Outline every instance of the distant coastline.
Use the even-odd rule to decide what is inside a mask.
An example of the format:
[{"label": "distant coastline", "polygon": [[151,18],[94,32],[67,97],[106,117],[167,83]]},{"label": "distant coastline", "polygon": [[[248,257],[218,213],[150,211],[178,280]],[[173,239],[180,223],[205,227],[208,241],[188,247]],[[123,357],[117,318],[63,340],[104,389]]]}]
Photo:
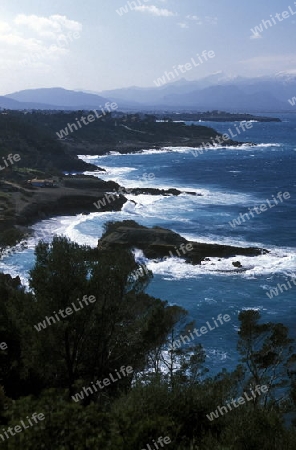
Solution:
[{"label": "distant coastline", "polygon": [[216,111],[200,112],[188,112],[172,113],[170,112],[166,113],[156,114],[157,119],[162,119],[167,118],[172,120],[195,121],[202,121],[225,122],[250,121],[261,122],[281,122],[280,118],[273,117],[261,116],[245,113],[229,113],[224,111],[214,110]]}]

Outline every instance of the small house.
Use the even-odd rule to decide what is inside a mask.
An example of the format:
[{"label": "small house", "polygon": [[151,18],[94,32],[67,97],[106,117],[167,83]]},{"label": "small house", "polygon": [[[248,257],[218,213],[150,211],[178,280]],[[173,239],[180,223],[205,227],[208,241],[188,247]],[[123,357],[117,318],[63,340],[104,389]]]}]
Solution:
[{"label": "small house", "polygon": [[54,181],[52,180],[51,180],[33,179],[32,180],[28,180],[28,182],[31,186],[36,187],[55,187]]}]

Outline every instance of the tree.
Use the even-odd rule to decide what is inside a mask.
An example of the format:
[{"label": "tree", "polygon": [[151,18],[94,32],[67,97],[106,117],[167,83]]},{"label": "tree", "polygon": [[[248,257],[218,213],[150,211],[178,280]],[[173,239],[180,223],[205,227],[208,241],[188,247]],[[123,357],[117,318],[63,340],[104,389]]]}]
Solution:
[{"label": "tree", "polygon": [[291,344],[295,341],[288,337],[288,328],[280,323],[259,323],[261,316],[258,310],[247,310],[240,312],[239,317],[241,324],[239,333],[238,349],[242,357],[242,361],[245,368],[245,386],[253,389],[257,385],[265,385],[269,388],[265,395],[256,396],[254,400],[254,406],[261,404],[267,406],[268,400],[271,408],[275,403],[281,399],[282,388],[288,387],[290,383],[287,370],[287,365],[293,353],[293,348]]},{"label": "tree", "polygon": [[[143,276],[134,278],[134,273],[140,268],[129,250],[115,248],[107,251],[82,247],[62,237],[55,237],[51,244],[39,243],[36,249],[36,263],[31,272],[30,285],[33,289],[35,299],[26,307],[27,320],[31,328],[23,338],[27,342],[23,352],[27,367],[36,370],[45,382],[46,387],[68,387],[71,396],[74,391],[74,384],[85,385],[89,382],[104,378],[122,366],[132,366],[135,371],[144,369],[146,360],[146,353],[164,340],[175,319],[166,303],[145,294],[144,290],[150,277],[149,272],[144,270]],[[79,302],[83,298],[95,297],[94,302],[61,319],[58,315],[68,307]],[[115,392],[121,387],[130,387],[131,375],[110,386],[108,393]]]},{"label": "tree", "polygon": [[[177,385],[179,389],[181,384],[190,385],[200,383],[205,374],[209,371],[203,367],[206,357],[205,351],[200,343],[195,343],[190,336],[190,332],[193,328],[194,324],[192,322],[186,324],[181,331],[177,334],[175,329],[171,330],[167,340],[166,345],[160,355],[161,358],[162,366],[166,368],[167,372],[166,377],[168,378],[171,388],[174,389]],[[182,341],[181,336],[185,341],[185,345],[182,345]],[[185,315],[184,313],[182,318],[183,320]]]}]

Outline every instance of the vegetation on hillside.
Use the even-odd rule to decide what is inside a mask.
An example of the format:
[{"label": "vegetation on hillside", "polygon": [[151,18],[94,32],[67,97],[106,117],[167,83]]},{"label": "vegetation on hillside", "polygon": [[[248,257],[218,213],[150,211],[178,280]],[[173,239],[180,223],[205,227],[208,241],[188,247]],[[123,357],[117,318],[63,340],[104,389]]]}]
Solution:
[{"label": "vegetation on hillside", "polygon": [[[52,167],[68,169],[64,167],[67,162],[67,154],[77,155],[77,149],[83,152],[103,154],[111,150],[130,152],[144,148],[167,145],[200,145],[213,139],[219,134],[212,128],[204,126],[186,126],[183,122],[163,121],[157,121],[157,116],[145,114],[106,113],[102,118],[96,118],[94,111],[35,111],[26,114],[10,111],[0,115],[0,124],[2,120],[2,131],[5,126],[13,128],[24,136],[24,127],[26,131],[25,138],[31,139],[34,146],[38,142],[40,151],[37,155],[33,150],[32,155],[27,147],[27,161],[31,157],[29,167],[45,168],[49,163],[50,154],[59,160]],[[90,113],[96,119],[90,123],[86,120]],[[234,144],[231,140],[226,145]]]},{"label": "vegetation on hillside", "polygon": [[69,155],[65,147],[58,141],[56,136],[46,127],[46,120],[50,116],[44,115],[45,123],[41,124],[33,114],[9,111],[4,113],[0,113],[0,157],[5,157],[11,153],[20,155],[20,160],[6,168],[4,171],[0,172],[1,177],[7,179],[26,179],[31,172],[32,179],[34,176],[59,174],[63,171],[70,171],[75,170],[79,171],[87,170],[92,167],[72,155]]}]

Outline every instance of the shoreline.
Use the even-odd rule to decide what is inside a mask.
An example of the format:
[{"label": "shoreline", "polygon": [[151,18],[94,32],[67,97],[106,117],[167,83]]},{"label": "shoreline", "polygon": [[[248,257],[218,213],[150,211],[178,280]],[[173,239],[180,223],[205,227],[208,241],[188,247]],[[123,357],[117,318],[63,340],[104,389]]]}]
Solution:
[{"label": "shoreline", "polygon": [[[146,142],[140,142],[109,144],[99,144],[91,145],[86,142],[82,142],[81,144],[74,143],[68,144],[65,140],[64,143],[68,148],[70,152],[76,155],[95,156],[93,155],[104,156],[112,155],[112,153],[118,153],[123,155],[139,153],[149,150],[158,150],[160,151],[165,148],[171,147],[175,148],[180,147],[191,149],[199,149],[204,147],[204,141],[191,140],[188,138],[182,138],[186,141],[176,142],[169,141],[156,143],[151,145]],[[252,142],[241,142],[229,140],[223,142],[223,147],[242,147],[246,145],[254,147],[258,145]],[[211,140],[206,143],[212,145]],[[217,133],[218,137],[219,133]]]},{"label": "shoreline", "polygon": [[[67,185],[54,188],[35,188],[26,189],[22,188],[15,192],[9,193],[15,204],[15,214],[13,219],[7,220],[3,220],[0,226],[0,230],[11,234],[12,236],[7,243],[1,245],[0,253],[5,253],[18,244],[22,242],[32,234],[31,226],[45,219],[49,219],[61,216],[72,216],[73,218],[79,214],[83,214],[87,215],[94,212],[121,211],[124,204],[128,201],[124,194],[116,194],[121,186],[113,181],[104,181],[98,178],[94,175],[77,175],[65,177]],[[183,193],[190,195],[202,195],[195,192],[185,191],[174,188],[163,189],[134,187],[128,191],[135,195],[145,194],[154,195],[179,195]],[[116,151],[122,154],[130,153],[131,154],[151,149],[151,146],[140,144],[131,146],[126,143],[115,147],[112,145],[112,152]],[[104,205],[98,210],[95,205],[99,200],[103,201],[109,193],[113,193],[116,198],[110,203]],[[225,143],[225,147],[234,145],[239,147],[247,144],[229,141]],[[179,143],[165,143],[171,147],[180,147]],[[157,150],[164,147],[157,144],[152,147]],[[96,171],[89,172],[97,175],[97,171],[101,170],[98,166]],[[105,154],[108,154],[109,149],[104,145]],[[85,149],[85,154],[89,154],[87,149]],[[98,154],[98,149],[96,148],[96,154]],[[94,167],[91,163],[89,167]]]},{"label": "shoreline", "polygon": [[[138,248],[142,250],[145,256],[149,259],[162,259],[173,258],[177,256],[182,259],[187,263],[193,265],[200,265],[204,261],[210,261],[210,258],[220,258],[223,260],[230,258],[242,256],[254,257],[270,253],[270,251],[264,248],[256,246],[243,246],[230,244],[208,243],[188,240],[172,230],[159,227],[148,228],[140,225],[132,220],[125,220],[123,221],[118,221],[112,226],[111,236],[98,237],[98,245],[94,248],[100,248],[103,250],[119,245],[125,248]],[[23,238],[16,246],[5,248],[4,255],[9,252],[14,253],[14,247],[20,246],[16,251],[23,250],[27,248],[26,238],[33,236],[33,229],[28,226],[38,224],[41,220],[50,219],[57,217],[67,216],[75,221],[76,216],[83,214],[87,215],[92,212],[121,211],[123,205],[128,200],[123,196],[111,204],[103,207],[101,211],[96,210],[87,212],[81,212],[81,207],[76,203],[75,189],[72,196],[75,201],[75,210],[65,212],[64,205],[62,211],[56,211],[53,215],[52,210],[48,216],[32,219],[24,225],[18,225],[24,232]],[[239,273],[248,270],[238,261],[232,262],[233,269],[227,270],[228,273]],[[163,192],[162,195],[180,195],[181,191],[176,190],[172,193],[172,189]],[[159,190],[155,189],[153,193],[149,192],[150,195],[159,195]],[[188,195],[201,195],[194,192],[187,192]],[[82,201],[85,211],[85,197],[81,197]],[[133,188],[132,191],[137,191],[141,188]],[[38,240],[43,238],[37,234]],[[116,234],[112,233],[116,227]],[[140,190],[149,190],[150,188]],[[221,271],[225,273],[225,269]]]},{"label": "shoreline", "polygon": [[[199,193],[171,188],[166,189],[152,188],[144,188],[138,187],[128,188],[121,186],[113,181],[104,181],[92,175],[81,175],[67,178],[65,183],[70,186],[61,186],[54,188],[44,188],[24,189],[20,192],[12,192],[11,196],[15,202],[16,208],[14,220],[3,220],[0,229],[12,233],[17,230],[16,238],[6,245],[1,247],[1,253],[5,253],[11,248],[17,245],[31,235],[31,226],[43,220],[63,216],[70,216],[74,217],[79,214],[83,214],[87,215],[91,213],[111,211],[121,211],[123,206],[128,200],[124,195],[125,191],[137,196],[142,194],[150,195],[177,196],[183,193],[195,196],[201,196]],[[112,202],[105,202],[106,196],[113,194]],[[94,205],[101,201],[101,207],[99,209]],[[119,193],[121,187],[123,194]],[[22,194],[22,198],[20,201],[20,194]]]},{"label": "shoreline", "polygon": [[[58,113],[51,115],[36,113],[32,123],[32,117],[12,112],[1,117],[3,128],[7,131],[2,141],[20,154],[20,163],[11,169],[7,168],[0,181],[2,190],[0,214],[0,249],[15,245],[26,234],[23,228],[47,217],[63,215],[85,214],[96,211],[94,204],[109,194],[118,192],[120,186],[112,181],[106,182],[94,176],[105,169],[79,159],[77,155],[105,155],[114,153],[125,154],[133,154],[151,149],[159,151],[164,147],[186,147],[190,149],[199,148],[209,144],[215,139],[223,136],[211,127],[199,126],[188,126],[178,123],[158,123],[153,116],[125,115],[121,117],[106,116],[96,127],[86,129],[82,128],[69,138],[56,139],[55,128],[63,125],[65,118],[64,114]],[[103,203],[102,211],[120,210],[127,199],[121,194],[111,205]],[[11,134],[14,128],[27,131],[19,136],[23,145],[21,151],[18,142],[12,145]],[[46,149],[50,145],[51,151],[46,154],[46,158],[40,159],[40,137]],[[232,146],[238,147],[247,144],[228,139],[224,144],[225,147]],[[165,192],[155,191],[156,194],[167,195],[179,195],[172,187]],[[63,176],[70,171],[78,171],[78,175]],[[69,113],[66,118],[70,122],[76,113]],[[134,194],[145,193],[144,189],[136,188]],[[79,175],[89,171],[90,175]],[[154,194],[152,187],[148,193]]]}]

